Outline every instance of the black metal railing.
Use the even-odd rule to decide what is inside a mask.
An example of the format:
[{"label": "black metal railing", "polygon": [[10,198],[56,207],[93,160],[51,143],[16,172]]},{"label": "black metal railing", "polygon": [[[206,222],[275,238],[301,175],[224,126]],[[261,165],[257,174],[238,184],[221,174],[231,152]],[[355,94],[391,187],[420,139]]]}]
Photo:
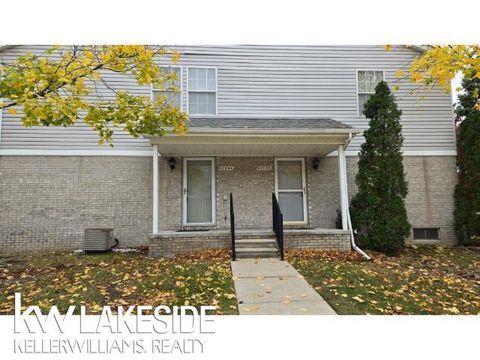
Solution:
[{"label": "black metal railing", "polygon": [[275,193],[272,193],[272,224],[273,230],[275,234],[280,253],[280,257],[283,262],[284,259],[284,246],[283,223],[283,215],[276,197]]},{"label": "black metal railing", "polygon": [[230,227],[231,231],[232,251],[232,260],[236,261],[236,253],[235,234],[235,217],[234,213],[233,196],[231,192],[230,194]]}]

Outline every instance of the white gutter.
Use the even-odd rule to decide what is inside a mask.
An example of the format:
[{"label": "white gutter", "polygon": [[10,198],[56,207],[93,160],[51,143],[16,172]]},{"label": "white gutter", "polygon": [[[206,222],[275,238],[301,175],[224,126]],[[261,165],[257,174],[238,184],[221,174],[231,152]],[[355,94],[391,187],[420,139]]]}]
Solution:
[{"label": "white gutter", "polygon": [[[351,221],[351,217],[349,209],[349,205],[348,196],[346,198],[347,205],[346,214],[347,214],[348,230],[350,231],[351,243],[352,249],[355,251],[367,260],[372,260],[372,258],[368,255],[360,248],[357,246],[355,241],[352,223]],[[345,143],[345,149],[346,149],[352,138],[352,134],[350,133],[348,138],[346,142]],[[346,181],[345,186],[347,188],[347,183]],[[347,190],[347,195],[348,193],[348,189],[345,190]],[[346,174],[346,170],[345,168],[345,172]]]}]

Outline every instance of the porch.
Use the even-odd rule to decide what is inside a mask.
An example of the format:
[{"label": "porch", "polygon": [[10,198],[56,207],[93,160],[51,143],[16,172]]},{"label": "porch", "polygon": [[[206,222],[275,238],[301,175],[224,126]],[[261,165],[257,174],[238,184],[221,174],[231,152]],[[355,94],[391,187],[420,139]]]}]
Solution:
[{"label": "porch", "polygon": [[[152,234],[150,238],[150,251],[153,256],[173,256],[177,253],[202,249],[231,247],[231,219],[229,193],[233,193],[235,217],[234,231],[241,250],[247,243],[253,254],[262,255],[254,250],[266,251],[270,240],[276,238],[272,230],[272,192],[277,200],[283,216],[284,244],[285,248],[315,248],[327,250],[350,250],[349,232],[346,212],[348,208],[345,149],[352,137],[361,131],[334,120],[325,118],[260,118],[192,118],[189,122],[189,131],[184,137],[171,134],[150,139],[153,146],[153,203]],[[334,229],[337,208],[342,212],[342,230]],[[337,157],[327,155],[337,150]]]},{"label": "porch", "polygon": [[[231,230],[222,230],[192,231],[160,231],[159,233],[151,235],[149,243],[149,252],[151,256],[173,257],[177,254],[185,252],[218,248],[219,249],[230,249],[232,246]],[[284,236],[285,248],[306,249],[310,248],[328,251],[348,251],[351,249],[350,242],[350,234],[348,230],[332,229],[284,229]],[[277,257],[277,252],[265,251],[266,246],[276,246],[275,234],[272,230],[266,229],[259,229],[257,230],[237,230],[235,236],[237,257],[271,257],[274,253]]]}]

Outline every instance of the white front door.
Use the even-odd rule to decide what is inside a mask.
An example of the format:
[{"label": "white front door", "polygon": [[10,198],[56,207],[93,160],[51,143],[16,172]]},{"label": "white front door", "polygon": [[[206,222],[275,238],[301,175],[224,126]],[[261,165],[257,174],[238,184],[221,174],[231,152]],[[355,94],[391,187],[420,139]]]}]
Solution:
[{"label": "white front door", "polygon": [[307,219],[307,214],[306,193],[305,188],[306,184],[305,175],[305,158],[277,158],[275,161],[275,191],[283,216],[284,223],[306,223]]},{"label": "white front door", "polygon": [[214,158],[184,158],[183,167],[183,223],[186,225],[202,225],[215,223],[215,179]]}]

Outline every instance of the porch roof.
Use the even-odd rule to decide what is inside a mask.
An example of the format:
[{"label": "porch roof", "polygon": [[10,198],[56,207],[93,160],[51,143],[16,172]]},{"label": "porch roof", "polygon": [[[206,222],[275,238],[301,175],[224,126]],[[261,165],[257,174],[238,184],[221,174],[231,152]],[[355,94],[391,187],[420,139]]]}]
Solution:
[{"label": "porch roof", "polygon": [[320,117],[191,117],[187,124],[189,130],[185,135],[179,136],[170,132],[163,136],[150,138],[150,142],[157,146],[159,153],[164,156],[323,156],[337,149],[338,145],[345,144],[349,139],[362,131],[330,118]]},{"label": "porch roof", "polygon": [[317,117],[313,118],[309,117],[209,117],[203,118],[191,117],[188,122],[189,129],[221,129],[244,130],[251,129],[264,130],[291,129],[289,130],[310,129],[352,129],[352,127],[343,123],[330,118],[322,117]]}]

